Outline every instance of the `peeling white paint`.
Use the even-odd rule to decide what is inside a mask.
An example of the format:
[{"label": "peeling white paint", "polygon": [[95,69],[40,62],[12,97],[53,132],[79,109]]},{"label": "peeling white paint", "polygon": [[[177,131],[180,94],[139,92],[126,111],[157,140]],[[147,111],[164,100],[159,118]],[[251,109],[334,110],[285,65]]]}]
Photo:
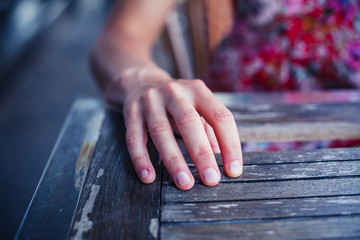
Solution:
[{"label": "peeling white paint", "polygon": [[221,204],[214,206],[210,206],[211,209],[227,208],[235,207],[239,206],[237,205],[239,204]]},{"label": "peeling white paint", "polygon": [[315,208],[301,208],[298,210],[303,211],[313,211],[317,209]]},{"label": "peeling white paint", "polygon": [[153,238],[157,239],[158,238],[159,222],[157,218],[152,218],[150,221],[150,223],[149,230],[151,234],[153,237]]},{"label": "peeling white paint", "polygon": [[104,169],[100,168],[97,174],[96,178],[100,178],[104,173]]},{"label": "peeling white paint", "polygon": [[331,155],[326,155],[321,158],[324,160],[332,160],[336,159],[336,157]]},{"label": "peeling white paint", "polygon": [[91,190],[91,192],[87,201],[85,205],[82,210],[82,213],[80,221],[74,223],[74,229],[77,230],[75,236],[71,239],[83,239],[83,233],[84,233],[90,230],[93,224],[93,222],[89,219],[88,215],[92,212],[94,205],[95,200],[99,192],[100,186],[98,185],[92,185]]},{"label": "peeling white paint", "polygon": [[350,199],[339,199],[337,200],[329,200],[326,202],[330,203],[345,204],[359,204],[360,202],[360,200]]},{"label": "peeling white paint", "polygon": [[196,206],[196,204],[192,203],[185,203],[182,205],[187,206]]},{"label": "peeling white paint", "polygon": [[263,203],[267,205],[276,204],[281,204],[284,202],[280,201],[272,201],[268,202]]}]

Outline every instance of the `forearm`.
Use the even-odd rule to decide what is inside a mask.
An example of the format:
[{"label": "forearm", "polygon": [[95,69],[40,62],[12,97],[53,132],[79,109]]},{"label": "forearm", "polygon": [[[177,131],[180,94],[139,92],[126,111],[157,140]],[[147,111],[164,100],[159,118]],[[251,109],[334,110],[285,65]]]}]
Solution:
[{"label": "forearm", "polygon": [[[161,8],[151,12],[161,12],[155,17],[147,13],[149,9],[149,1],[135,0],[125,2],[124,6],[117,6],[107,25],[96,44],[91,55],[91,67],[102,90],[107,100],[114,102],[124,103],[124,97],[135,88],[138,88],[144,85],[151,84],[152,81],[160,81],[165,78],[170,78],[164,71],[157,67],[151,57],[151,52],[153,45],[163,26],[162,22],[172,5],[170,0],[165,4],[159,5]],[[152,78],[141,78],[141,72],[145,69],[152,69],[152,74],[161,74]],[[159,4],[164,0],[157,0]],[[137,1],[136,8],[134,6]]]}]

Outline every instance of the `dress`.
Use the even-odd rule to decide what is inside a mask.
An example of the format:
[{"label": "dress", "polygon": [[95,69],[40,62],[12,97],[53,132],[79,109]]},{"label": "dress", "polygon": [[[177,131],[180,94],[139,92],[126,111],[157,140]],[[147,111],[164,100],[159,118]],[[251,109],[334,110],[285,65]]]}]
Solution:
[{"label": "dress", "polygon": [[[234,6],[236,19],[233,25],[230,35],[226,37],[212,54],[208,73],[204,75],[204,80],[211,89],[215,91],[263,92],[286,91],[307,91],[323,89],[337,89],[360,88],[360,0],[236,0]],[[360,140],[353,141],[327,141],[272,143],[249,143],[243,146],[245,151],[308,149],[331,147],[337,147],[360,146]]]},{"label": "dress", "polygon": [[229,36],[225,38],[211,56],[209,73],[204,78],[209,87],[215,91],[240,91],[244,92],[267,91],[281,91],[285,90],[306,91],[321,89],[356,88],[360,87],[360,0],[238,0],[234,2],[236,19],[231,32]]}]

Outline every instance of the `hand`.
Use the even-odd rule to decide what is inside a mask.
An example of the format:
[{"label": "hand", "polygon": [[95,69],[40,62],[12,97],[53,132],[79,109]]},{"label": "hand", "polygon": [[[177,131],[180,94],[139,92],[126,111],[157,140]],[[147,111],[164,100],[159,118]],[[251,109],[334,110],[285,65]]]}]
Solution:
[{"label": "hand", "polygon": [[162,70],[154,66],[126,70],[121,77],[131,79],[135,86],[126,94],[124,102],[124,113],[126,125],[126,141],[133,164],[140,179],[145,183],[150,183],[155,180],[156,174],[149,157],[146,146],[148,131],[157,149],[165,166],[174,180],[177,187],[185,191],[193,187],[194,179],[187,165],[176,141],[174,133],[178,131],[182,137],[203,183],[208,186],[215,186],[220,180],[220,172],[215,159],[214,152],[221,152],[226,173],[231,177],[238,177],[242,172],[242,162],[241,147],[237,129],[232,113],[217,99],[201,80],[175,80]]}]

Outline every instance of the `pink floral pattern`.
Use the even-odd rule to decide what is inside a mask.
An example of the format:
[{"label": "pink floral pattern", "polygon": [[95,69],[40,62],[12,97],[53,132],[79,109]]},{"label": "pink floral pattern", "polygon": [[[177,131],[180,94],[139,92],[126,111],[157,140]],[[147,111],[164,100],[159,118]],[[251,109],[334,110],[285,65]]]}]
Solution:
[{"label": "pink floral pattern", "polygon": [[285,90],[308,91],[317,89],[356,88],[360,87],[360,0],[242,0],[235,2],[237,17],[231,33],[222,43],[213,54],[211,59],[210,70],[205,79],[210,88],[216,91],[278,91]]},{"label": "pink floral pattern", "polygon": [[[209,87],[215,91],[240,91],[245,92],[268,91],[307,91],[323,89],[346,88],[360,88],[360,0],[239,0],[234,2],[237,15],[231,34],[225,39],[211,57],[210,69],[204,78]],[[360,139],[351,141],[323,141],[279,143],[248,143],[243,145],[244,151],[265,151],[300,149],[309,149],[329,147],[339,147],[360,146]]]}]

